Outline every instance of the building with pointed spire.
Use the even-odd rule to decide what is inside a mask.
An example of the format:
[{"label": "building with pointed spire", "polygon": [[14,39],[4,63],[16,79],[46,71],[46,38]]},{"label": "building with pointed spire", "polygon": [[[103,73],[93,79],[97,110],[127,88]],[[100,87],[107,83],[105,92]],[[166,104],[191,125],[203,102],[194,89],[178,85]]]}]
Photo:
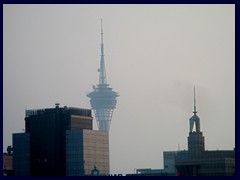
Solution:
[{"label": "building with pointed spire", "polygon": [[188,150],[182,150],[181,152],[179,146],[177,151],[163,151],[163,161],[164,169],[150,169],[152,168],[138,169],[136,168],[135,174],[126,174],[126,176],[235,176],[235,148],[232,150],[205,150],[205,143],[203,134],[200,128],[200,119],[197,114],[196,101],[195,86],[194,89],[194,107],[193,116],[189,120],[189,125],[190,131],[189,129],[188,144]]},{"label": "building with pointed spire", "polygon": [[93,86],[93,91],[86,96],[90,98],[90,103],[93,110],[94,110],[95,116],[99,130],[102,131],[109,131],[110,126],[114,109],[116,108],[117,99],[116,99],[119,95],[118,93],[113,91],[109,84],[107,82],[106,71],[105,66],[104,55],[104,51],[103,36],[102,19],[101,21],[101,50],[100,65],[100,69],[98,69],[99,75],[99,84],[96,85],[98,86]]},{"label": "building with pointed spire", "polygon": [[189,125],[190,129],[188,139],[188,151],[184,150],[185,151],[179,151],[174,157],[175,161],[175,165],[177,172],[175,173],[179,176],[235,176],[235,150],[228,150],[206,151],[205,148],[205,142],[203,134],[200,129],[200,118],[197,116],[196,103],[195,86],[194,88],[194,107],[193,116],[189,120]]},{"label": "building with pointed spire", "polygon": [[189,156],[193,158],[200,158],[202,154],[202,153],[205,149],[205,145],[203,133],[200,130],[200,119],[197,115],[196,104],[195,87],[194,88],[194,107],[193,116],[190,118],[189,123],[190,130],[189,133],[188,142],[188,146]]}]

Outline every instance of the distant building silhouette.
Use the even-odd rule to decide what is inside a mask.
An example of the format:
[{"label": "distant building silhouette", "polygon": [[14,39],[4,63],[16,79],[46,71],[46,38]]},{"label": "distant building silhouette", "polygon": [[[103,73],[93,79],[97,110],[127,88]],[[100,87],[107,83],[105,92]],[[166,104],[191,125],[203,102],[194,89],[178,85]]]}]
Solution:
[{"label": "distant building silhouette", "polygon": [[28,175],[35,176],[74,176],[91,175],[91,170],[95,165],[99,170],[100,174],[109,174],[109,145],[108,132],[96,131],[92,130],[92,121],[91,110],[87,109],[74,108],[70,107],[60,107],[57,103],[55,108],[31,110],[26,110],[25,125],[26,133],[13,133],[13,168],[16,176],[24,176]]},{"label": "distant building silhouette", "polygon": [[113,113],[113,111],[116,107],[117,100],[116,97],[119,97],[118,93],[114,92],[110,86],[107,82],[105,66],[104,57],[104,49],[103,38],[102,19],[101,22],[101,54],[100,65],[100,69],[98,69],[99,73],[99,83],[97,87],[93,86],[94,91],[86,95],[90,98],[90,103],[95,113],[95,116],[99,130],[102,131],[109,131],[110,126]]},{"label": "distant building silhouette", "polygon": [[[177,175],[182,176],[231,176],[235,175],[235,150],[228,150],[206,151],[205,148],[204,137],[200,129],[200,118],[195,114],[197,113],[196,108],[195,91],[194,87],[194,112],[193,110],[194,115],[190,118],[189,125],[190,128],[188,140],[188,151],[179,151],[175,158],[175,164],[177,171]],[[195,125],[195,130],[193,129]]]},{"label": "distant building silhouette", "polygon": [[188,139],[188,150],[178,151],[163,151],[164,165],[164,169],[153,169],[149,168],[141,169],[136,169],[136,174],[127,174],[127,176],[235,176],[235,150],[228,150],[206,151],[205,148],[205,142],[203,134],[200,129],[200,119],[197,115],[196,104],[195,91],[194,87],[194,108],[193,115],[189,121],[189,127],[190,127]]}]

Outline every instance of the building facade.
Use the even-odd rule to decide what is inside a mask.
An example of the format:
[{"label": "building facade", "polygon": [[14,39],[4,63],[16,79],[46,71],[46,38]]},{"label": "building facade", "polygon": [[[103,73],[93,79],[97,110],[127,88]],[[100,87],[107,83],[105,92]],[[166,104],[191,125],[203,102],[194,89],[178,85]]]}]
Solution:
[{"label": "building facade", "polygon": [[181,151],[176,158],[176,160],[175,164],[179,175],[182,176],[235,176],[235,150],[219,150],[215,151],[205,151],[203,152],[201,157],[197,159],[195,159],[190,156],[188,151]]},{"label": "building facade", "polygon": [[[66,176],[78,176],[85,175],[90,176],[92,171],[94,167],[97,167],[99,171],[99,175],[105,175],[109,174],[109,138],[107,132],[90,130],[84,129],[78,129],[74,130],[66,131],[66,161],[67,159],[66,166]],[[80,163],[77,162],[84,162]]]},{"label": "building facade", "polygon": [[14,133],[12,137],[13,147],[13,169],[15,176],[29,176],[30,174],[30,134],[28,133]]},{"label": "building facade", "polygon": [[[74,132],[83,132],[87,131],[94,133],[92,129],[92,122],[93,118],[91,114],[91,110],[78,108],[66,107],[67,106],[60,108],[58,103],[55,108],[31,110],[26,110],[25,125],[25,133],[13,134],[13,151],[14,171],[16,171],[16,175],[45,176],[55,176],[76,175],[69,173],[74,171],[68,167],[76,168],[77,167],[83,166],[84,162],[88,160],[87,158],[78,158],[77,161],[69,161],[68,157],[74,157],[71,152],[83,157],[85,152],[81,150],[86,147],[86,143],[83,135],[77,134]],[[82,149],[81,148],[71,151],[72,146],[68,145],[75,142],[78,144],[82,144]],[[109,170],[109,163],[104,165],[104,168]],[[85,171],[81,171],[79,175],[85,175]],[[74,139],[68,137],[75,133]],[[106,157],[109,162],[109,153]],[[108,132],[104,135],[108,137]],[[96,151],[98,147],[93,147]],[[25,144],[25,148],[21,147]],[[79,150],[77,154],[75,150]],[[28,165],[22,164],[24,162]],[[98,132],[95,132],[96,135]]]}]

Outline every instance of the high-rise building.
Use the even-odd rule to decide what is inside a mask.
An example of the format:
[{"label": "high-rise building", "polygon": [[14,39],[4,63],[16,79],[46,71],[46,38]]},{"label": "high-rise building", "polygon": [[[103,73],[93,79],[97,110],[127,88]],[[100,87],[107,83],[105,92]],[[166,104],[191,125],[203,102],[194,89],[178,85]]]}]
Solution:
[{"label": "high-rise building", "polygon": [[[58,103],[55,108],[31,110],[26,110],[25,125],[25,133],[19,133],[13,134],[13,155],[14,171],[16,175],[46,176],[85,175],[90,175],[89,170],[95,166],[99,169],[100,174],[109,174],[109,151],[108,132],[92,131],[92,121],[91,110],[87,109],[74,108],[70,107],[64,107],[60,108]],[[76,168],[81,169],[77,174],[72,172],[76,172]],[[88,155],[88,153],[93,151],[95,154]],[[94,136],[94,142],[92,142],[92,136]],[[100,144],[102,146],[96,146]]]},{"label": "high-rise building", "polygon": [[114,92],[110,86],[107,82],[106,72],[105,68],[104,55],[103,33],[102,24],[102,19],[101,21],[101,52],[100,65],[100,69],[98,69],[99,73],[99,83],[97,87],[93,86],[94,91],[86,95],[90,98],[90,103],[95,114],[95,119],[96,117],[98,127],[100,131],[109,131],[111,121],[114,109],[116,108],[117,99],[115,98],[119,96],[118,93]]}]

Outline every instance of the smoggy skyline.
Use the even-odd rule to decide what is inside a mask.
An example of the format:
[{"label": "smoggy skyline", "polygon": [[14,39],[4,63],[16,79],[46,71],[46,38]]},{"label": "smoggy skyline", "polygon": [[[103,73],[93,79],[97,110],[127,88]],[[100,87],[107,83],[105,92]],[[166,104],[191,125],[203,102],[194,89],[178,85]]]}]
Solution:
[{"label": "smoggy skyline", "polygon": [[[113,90],[120,94],[113,116],[109,133],[110,139],[110,173],[133,173],[135,168],[149,168],[158,169],[163,168],[163,151],[170,151],[187,149],[187,138],[189,130],[189,119],[193,114],[193,87],[196,87],[196,106],[201,125],[201,130],[205,138],[205,150],[232,150],[235,146],[235,5],[231,4],[185,5],[169,5],[165,4],[145,5],[86,5],[9,5],[3,4],[3,151],[6,151],[6,147],[12,144],[12,133],[23,132],[24,126],[25,109],[53,108],[56,101],[62,106],[85,108],[91,108],[87,93],[92,92],[92,86],[98,83],[98,69],[100,64],[101,18],[103,19],[105,60],[107,80]],[[94,129],[98,128],[94,118]]]}]

